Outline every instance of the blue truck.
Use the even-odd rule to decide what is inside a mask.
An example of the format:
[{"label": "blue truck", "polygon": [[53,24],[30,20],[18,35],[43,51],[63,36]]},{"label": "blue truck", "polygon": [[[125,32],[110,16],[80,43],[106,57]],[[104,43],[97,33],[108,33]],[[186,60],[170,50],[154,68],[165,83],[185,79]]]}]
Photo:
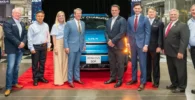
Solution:
[{"label": "blue truck", "polygon": [[[108,46],[106,40],[105,34],[106,22],[109,18],[110,17],[106,14],[82,14],[82,16],[81,20],[85,22],[85,33],[86,49],[87,50],[83,51],[80,59],[81,70],[102,70],[109,69],[109,63],[108,50]],[[123,65],[127,68],[124,69],[127,69],[128,59],[128,50],[126,49],[124,49],[124,53],[125,51],[127,55],[124,59],[125,59],[125,64]],[[73,17],[73,13],[70,17],[71,20]],[[125,37],[124,42],[127,42],[126,38]]]}]

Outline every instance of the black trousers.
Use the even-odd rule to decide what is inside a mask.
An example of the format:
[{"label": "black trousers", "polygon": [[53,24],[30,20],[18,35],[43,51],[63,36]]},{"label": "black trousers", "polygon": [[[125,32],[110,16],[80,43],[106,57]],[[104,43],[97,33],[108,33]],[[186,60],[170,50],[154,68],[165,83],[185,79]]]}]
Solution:
[{"label": "black trousers", "polygon": [[34,46],[36,53],[34,54],[32,54],[32,68],[33,76],[33,80],[38,80],[39,78],[43,78],[44,76],[45,63],[47,54],[47,45],[45,44],[41,44],[43,45],[34,45]]},{"label": "black trousers", "polygon": [[194,67],[195,69],[195,46],[191,46],[190,51],[191,56]]},{"label": "black trousers", "polygon": [[153,84],[158,85],[159,85],[160,77],[160,67],[159,63],[160,59],[160,53],[152,52],[148,51],[147,54],[147,81],[152,81],[152,77],[153,79]]},{"label": "black trousers", "polygon": [[166,54],[167,59],[168,69],[170,77],[171,82],[173,86],[177,86],[178,88],[185,89],[187,85],[187,55],[185,51],[184,57],[183,59],[179,59],[176,57],[171,57],[167,55]]},{"label": "black trousers", "polygon": [[108,52],[110,67],[110,78],[114,80],[116,80],[117,77],[118,81],[122,81],[124,72],[124,69],[125,65],[124,67],[125,56],[123,52],[122,51],[122,50],[117,49],[113,48],[109,48]]}]

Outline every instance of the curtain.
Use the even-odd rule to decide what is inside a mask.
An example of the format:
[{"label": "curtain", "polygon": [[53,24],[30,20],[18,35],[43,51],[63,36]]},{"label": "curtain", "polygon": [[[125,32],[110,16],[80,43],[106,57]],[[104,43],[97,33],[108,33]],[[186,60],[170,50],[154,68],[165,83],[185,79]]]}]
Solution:
[{"label": "curtain", "polygon": [[71,14],[73,14],[73,10],[76,8],[80,8],[82,9],[82,13],[105,13],[111,16],[111,5],[116,4],[118,4],[120,7],[120,15],[126,18],[127,19],[130,15],[131,11],[130,4],[130,0],[43,0],[42,3],[42,8],[45,13],[45,17],[44,21],[48,23],[50,27],[54,24],[56,15],[59,10],[64,11],[66,16],[66,20],[68,19]]}]

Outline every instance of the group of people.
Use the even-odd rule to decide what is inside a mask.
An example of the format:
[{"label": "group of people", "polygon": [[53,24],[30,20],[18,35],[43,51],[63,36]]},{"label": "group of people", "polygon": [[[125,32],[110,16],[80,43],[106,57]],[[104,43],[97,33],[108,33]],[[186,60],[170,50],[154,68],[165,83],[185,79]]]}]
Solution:
[{"label": "group of people", "polygon": [[[122,39],[127,35],[129,43],[128,45],[131,50],[132,75],[132,77],[130,81],[125,84],[130,85],[136,84],[139,80],[140,84],[137,91],[141,91],[145,88],[146,82],[153,82],[153,87],[158,89],[160,78],[160,67],[159,63],[160,59],[160,54],[161,52],[166,55],[169,75],[170,77],[171,85],[168,85],[166,88],[171,90],[174,93],[184,93],[187,86],[187,48],[189,46],[192,60],[195,67],[195,53],[193,53],[195,50],[194,28],[195,22],[195,5],[192,5],[191,9],[190,9],[192,17],[189,20],[187,24],[183,23],[179,20],[179,11],[176,9],[171,9],[169,13],[170,22],[166,25],[156,17],[156,12],[155,8],[151,7],[148,10],[148,14],[149,15],[145,16],[141,14],[142,8],[140,4],[134,4],[133,9],[136,15],[129,17],[127,21],[119,15],[120,11],[120,7],[117,5],[112,5],[111,10],[112,17],[107,21],[105,35],[106,35],[107,43],[109,47],[108,53],[109,57],[110,69],[110,79],[103,83],[108,84],[115,82],[117,83],[113,86],[116,88],[121,86],[124,72],[124,60],[123,62],[124,55],[122,51],[125,45]],[[139,59],[139,63],[141,72],[140,81],[137,77],[138,61]],[[195,94],[195,90],[190,91]]]},{"label": "group of people", "polygon": [[[104,84],[109,84],[115,82],[117,83],[113,86],[116,88],[121,86],[123,82],[124,68],[124,59],[125,55],[122,51],[126,46],[122,39],[127,35],[129,43],[128,45],[131,49],[132,69],[132,77],[131,81],[127,82],[127,85],[135,84],[139,81],[137,77],[137,60],[139,60],[140,70],[141,70],[140,85],[137,91],[141,91],[144,89],[146,82],[153,82],[153,87],[158,89],[160,77],[160,67],[159,63],[161,50],[166,55],[169,74],[170,76],[171,84],[165,88],[172,90],[173,93],[185,92],[187,84],[187,66],[186,49],[189,44],[193,64],[195,64],[195,45],[194,36],[195,32],[193,27],[195,26],[195,4],[191,8],[192,18],[185,24],[179,21],[179,11],[173,8],[170,12],[170,22],[165,26],[156,16],[156,12],[155,8],[149,8],[147,17],[141,14],[142,8],[140,4],[134,4],[133,9],[136,15],[129,17],[127,21],[123,17],[119,15],[120,11],[120,7],[115,4],[111,6],[111,12],[112,16],[106,23],[105,38],[106,36],[108,47],[108,52],[110,67],[110,76],[109,80],[105,81]],[[48,25],[44,21],[45,13],[39,10],[36,14],[36,21],[30,25],[27,32],[24,23],[20,22],[21,11],[18,7],[12,10],[12,18],[3,24],[3,32],[0,26],[0,33],[5,33],[0,35],[0,49],[4,50],[3,44],[5,44],[5,52],[7,56],[6,89],[5,96],[10,95],[12,87],[20,88],[24,87],[18,83],[18,72],[24,49],[24,47],[28,40],[28,47],[31,52],[32,61],[33,85],[37,86],[39,82],[48,83],[49,81],[44,78],[45,63],[47,54],[47,51],[50,51],[51,44],[50,39],[50,35],[52,35],[54,50],[53,48],[54,62],[54,85],[63,85],[67,80],[70,87],[74,88],[74,81],[80,84],[84,84],[80,78],[80,60],[81,52],[86,49],[85,37],[85,23],[80,20],[82,15],[82,10],[79,8],[74,9],[74,19],[66,22],[65,18],[65,14],[62,10],[57,13],[55,23],[52,28],[50,34]],[[194,89],[191,93],[195,93]],[[1,42],[4,38],[4,43]]]},{"label": "group of people", "polygon": [[22,13],[20,8],[14,8],[12,11],[12,18],[4,23],[3,22],[3,27],[0,27],[1,35],[0,41],[1,45],[0,46],[0,51],[4,51],[4,43],[5,45],[5,52],[7,55],[7,59],[6,84],[6,89],[4,95],[7,96],[11,94],[12,87],[20,88],[24,87],[20,84],[18,84],[18,75],[19,65],[21,61],[23,54],[24,50],[24,46],[28,43],[28,47],[31,53],[32,63],[32,72],[33,86],[37,86],[39,82],[48,83],[49,81],[44,78],[45,67],[45,63],[47,55],[47,51],[50,51],[51,44],[50,39],[51,34],[52,36],[54,48],[53,52],[54,58],[54,85],[63,85],[68,80],[70,87],[74,87],[73,80],[74,76],[74,81],[78,83],[83,84],[83,83],[80,79],[80,60],[81,52],[86,49],[84,36],[85,30],[85,26],[84,22],[79,19],[81,19],[82,11],[79,7],[74,10],[74,20],[68,21],[66,24],[65,18],[65,14],[63,11],[59,11],[56,16],[56,20],[53,26],[50,35],[49,28],[48,24],[44,22],[45,12],[41,11],[36,12],[36,21],[28,27],[28,32],[25,27],[24,23],[20,21],[21,13]]}]

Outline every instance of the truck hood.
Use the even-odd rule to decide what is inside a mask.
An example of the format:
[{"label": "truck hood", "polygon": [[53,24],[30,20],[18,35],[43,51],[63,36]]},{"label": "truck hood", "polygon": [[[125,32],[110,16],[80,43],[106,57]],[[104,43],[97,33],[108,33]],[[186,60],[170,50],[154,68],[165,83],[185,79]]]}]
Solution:
[{"label": "truck hood", "polygon": [[85,33],[85,37],[86,43],[106,43],[105,32],[104,30],[86,30]]}]

